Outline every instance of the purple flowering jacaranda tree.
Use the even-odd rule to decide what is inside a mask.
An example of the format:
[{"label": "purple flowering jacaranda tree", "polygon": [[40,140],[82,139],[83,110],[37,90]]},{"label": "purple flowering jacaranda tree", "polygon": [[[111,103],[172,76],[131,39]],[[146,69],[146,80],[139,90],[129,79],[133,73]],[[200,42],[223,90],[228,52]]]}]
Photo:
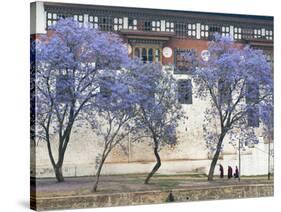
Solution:
[{"label": "purple flowering jacaranda tree", "polygon": [[266,58],[262,51],[254,49],[248,46],[240,46],[234,42],[232,38],[216,35],[213,41],[209,42],[207,57],[200,58],[196,58],[198,66],[194,72],[194,80],[197,85],[197,97],[210,100],[211,106],[205,110],[205,122],[203,126],[204,133],[208,147],[212,150],[213,156],[208,175],[208,180],[213,180],[214,170],[222,150],[224,141],[226,137],[231,142],[243,142],[243,144],[258,142],[255,131],[259,127],[261,122],[264,125],[271,125],[272,119],[273,97],[273,75],[272,70],[266,60]]},{"label": "purple flowering jacaranda tree", "polygon": [[128,69],[121,69],[117,71],[109,70],[99,72],[97,76],[99,80],[100,91],[92,101],[85,108],[87,112],[85,115],[94,133],[102,144],[102,152],[96,157],[96,167],[97,169],[95,181],[93,188],[93,192],[97,191],[99,180],[104,163],[111,151],[117,146],[119,146],[126,152],[122,142],[134,129],[133,120],[136,114],[136,104],[138,100],[133,92],[131,88],[132,84],[132,79],[129,75]]},{"label": "purple flowering jacaranda tree", "polygon": [[[51,36],[42,36],[36,40],[36,86],[35,97],[36,101],[35,108],[37,116],[36,119],[36,135],[46,142],[49,156],[52,165],[58,182],[64,181],[62,169],[66,150],[70,140],[73,127],[79,127],[84,120],[83,113],[87,112],[84,108],[97,94],[99,88],[99,84],[96,75],[99,70],[117,70],[129,61],[127,50],[121,40],[118,36],[110,33],[101,32],[86,26],[79,26],[79,23],[70,18],[59,20],[56,25],[50,28],[51,32]],[[54,145],[54,141],[57,141],[58,145]]]},{"label": "purple flowering jacaranda tree", "polygon": [[148,63],[150,64],[136,65],[131,68],[131,74],[134,79],[133,91],[138,99],[137,114],[134,119],[136,130],[131,139],[136,141],[147,142],[152,146],[156,161],[155,165],[145,180],[145,184],[148,184],[150,179],[157,171],[161,165],[161,160],[159,152],[164,145],[175,145],[177,141],[176,134],[176,129],[180,120],[186,118],[181,106],[177,99],[177,84],[171,73],[168,71],[164,70],[160,64]]}]

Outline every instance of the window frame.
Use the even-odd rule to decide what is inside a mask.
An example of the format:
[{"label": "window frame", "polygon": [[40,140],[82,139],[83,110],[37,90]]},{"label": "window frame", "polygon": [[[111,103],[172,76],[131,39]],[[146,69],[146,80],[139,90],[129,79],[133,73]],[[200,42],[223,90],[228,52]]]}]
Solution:
[{"label": "window frame", "polygon": [[[177,99],[178,103],[188,105],[193,103],[192,92],[192,80],[190,79],[180,79],[178,80],[177,81]],[[181,93],[184,92],[183,94]]]},{"label": "window frame", "polygon": [[[174,65],[175,69],[174,70],[174,74],[192,74],[192,71],[194,71],[194,69],[190,69],[186,70],[180,69],[178,68],[178,64],[179,62],[183,63],[183,62],[187,63],[187,61],[184,61],[184,58],[183,61],[179,61],[177,60],[179,55],[177,54],[188,53],[194,53],[196,56],[196,49],[192,48],[188,49],[184,48],[175,48],[174,51]],[[195,65],[196,61],[191,62],[193,63],[192,66]],[[181,57],[183,57],[182,55]]]}]

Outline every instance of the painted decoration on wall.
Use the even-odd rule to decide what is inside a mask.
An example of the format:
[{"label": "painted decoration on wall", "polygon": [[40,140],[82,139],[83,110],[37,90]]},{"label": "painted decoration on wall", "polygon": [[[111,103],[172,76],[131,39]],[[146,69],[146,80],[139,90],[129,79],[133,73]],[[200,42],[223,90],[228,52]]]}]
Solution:
[{"label": "painted decoration on wall", "polygon": [[164,47],[163,50],[163,56],[166,58],[170,58],[171,57],[173,52],[171,48],[169,47]]}]

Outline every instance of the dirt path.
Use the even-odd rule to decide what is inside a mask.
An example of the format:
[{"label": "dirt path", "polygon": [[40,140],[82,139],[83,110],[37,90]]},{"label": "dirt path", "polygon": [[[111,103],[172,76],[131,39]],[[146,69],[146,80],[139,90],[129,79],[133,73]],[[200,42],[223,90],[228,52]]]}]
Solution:
[{"label": "dirt path", "polygon": [[[221,179],[215,178],[215,180],[211,182],[207,181],[205,176],[201,175],[176,175],[172,176],[158,175],[152,178],[150,184],[146,185],[144,183],[145,175],[116,175],[114,176],[101,176],[100,182],[97,193],[114,193],[127,192],[140,191],[163,190],[168,190],[177,188],[212,187],[216,187],[228,185],[239,185],[244,184],[246,185],[251,184],[264,183],[264,184],[273,182],[272,180],[268,181],[265,176],[252,177],[248,177],[242,178],[240,182],[236,179]],[[66,178],[65,181],[66,182],[58,183],[53,179],[37,179],[36,186],[36,193],[37,197],[57,196],[61,196],[84,195],[91,194],[91,190],[94,182],[94,177],[80,177],[78,178]],[[33,187],[31,192],[35,192],[35,188]]]}]

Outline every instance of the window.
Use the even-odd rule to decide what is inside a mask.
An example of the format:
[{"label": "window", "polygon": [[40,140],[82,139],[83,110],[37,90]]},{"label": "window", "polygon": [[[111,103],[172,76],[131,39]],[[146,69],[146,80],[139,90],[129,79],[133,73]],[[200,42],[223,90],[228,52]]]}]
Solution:
[{"label": "window", "polygon": [[98,17],[96,16],[89,15],[88,18],[89,26],[92,28],[98,29]]},{"label": "window", "polygon": [[74,20],[78,21],[79,23],[80,28],[83,24],[84,22],[84,15],[80,14],[81,15],[75,15],[73,16]]},{"label": "window", "polygon": [[153,62],[153,50],[154,49],[150,48],[148,50],[148,62]]},{"label": "window", "polygon": [[271,30],[265,30],[265,38],[268,40],[273,40],[273,31]]},{"label": "window", "polygon": [[221,30],[222,36],[230,36],[230,27],[228,26],[222,26]]},{"label": "window", "polygon": [[185,23],[176,23],[175,25],[175,29],[176,35],[178,38],[183,39],[187,37],[187,27]]},{"label": "window", "polygon": [[56,78],[56,100],[61,103],[70,103],[73,98],[73,93],[72,89],[74,85],[74,81],[72,77],[71,77],[67,74],[61,74],[63,75],[58,75]]},{"label": "window", "polygon": [[243,28],[242,31],[242,39],[248,40],[253,38],[253,29],[249,28]]},{"label": "window", "polygon": [[258,108],[255,103],[259,97],[259,84],[247,83],[246,90],[246,103],[248,106],[247,110],[248,126],[255,127],[259,127],[259,112]]},{"label": "window", "polygon": [[251,107],[247,109],[247,110],[248,126],[253,127],[259,127],[259,112],[257,107]]},{"label": "window", "polygon": [[151,21],[144,21],[144,31],[151,31],[152,30],[152,26]]},{"label": "window", "polygon": [[114,82],[113,78],[111,77],[105,76],[107,77],[103,77],[101,78],[100,87],[100,94],[101,96],[106,98],[111,96],[112,92],[112,91],[111,87]]},{"label": "window", "polygon": [[192,58],[190,58],[186,57],[190,54],[192,56],[194,56],[196,53],[197,52],[193,49],[175,49],[175,54],[174,56],[175,60],[176,72],[181,72],[190,73],[196,66],[196,61],[192,60]]},{"label": "window", "polygon": [[134,47],[133,50],[133,57],[140,57],[141,59],[144,63],[155,62],[161,62],[161,52],[160,48],[142,47]]},{"label": "window", "polygon": [[58,17],[56,13],[54,13],[48,12],[47,15],[47,28],[54,24],[56,24],[56,23],[58,19]]},{"label": "window", "polygon": [[243,39],[242,38],[242,31],[241,27],[234,27],[234,39],[239,40]]},{"label": "window", "polygon": [[142,60],[144,63],[147,62],[147,49],[146,48],[142,48],[142,52],[141,57],[142,55]]},{"label": "window", "polygon": [[209,34],[209,26],[204,24],[201,24],[201,33],[200,31],[201,38],[206,39],[208,38]]},{"label": "window", "polygon": [[53,12],[47,12],[47,18],[46,16],[47,25],[47,29],[52,25],[57,23],[58,20],[62,18],[65,19],[63,18],[71,17],[75,20],[78,21],[80,26],[82,26],[84,22],[84,15],[82,14],[61,14]]},{"label": "window", "polygon": [[166,21],[166,27],[165,25],[166,32],[174,32],[174,23],[172,22]]},{"label": "window", "polygon": [[223,80],[219,80],[218,83],[218,88],[220,105],[227,104],[229,103],[227,102],[230,102],[232,97],[230,91],[230,86],[229,88],[228,83]]},{"label": "window", "polygon": [[129,18],[128,21],[128,29],[135,30],[137,30],[137,20],[135,19]]},{"label": "window", "polygon": [[123,27],[123,18],[116,18],[118,17],[114,18],[114,30],[117,31],[122,29]]},{"label": "window", "polygon": [[209,40],[213,40],[214,39],[214,35],[217,33],[221,34],[221,27],[218,25],[210,25],[209,28],[209,38],[208,36]]},{"label": "window", "polygon": [[59,19],[63,18],[63,19],[67,17],[73,17],[74,19],[74,16],[70,14],[60,14],[52,12],[47,12],[47,18],[46,16],[47,23],[47,27],[48,29],[51,25],[56,24],[56,23]]},{"label": "window", "polygon": [[152,21],[152,31],[160,31],[160,25],[161,27],[160,21]]},{"label": "window", "polygon": [[254,38],[258,39],[261,38],[262,34],[261,33],[261,29],[254,29]]},{"label": "window", "polygon": [[267,61],[271,68],[272,69],[273,69],[273,65],[274,61],[273,54],[272,52],[265,52],[266,58]]},{"label": "window", "polygon": [[178,100],[180,104],[192,104],[192,84],[190,79],[186,80],[180,80],[177,82],[178,90]]},{"label": "window", "polygon": [[99,17],[98,20],[99,29],[103,31],[112,31],[112,22],[111,17],[105,16],[107,17]]},{"label": "window", "polygon": [[196,38],[196,24],[188,24],[187,27],[188,31],[187,32],[187,36],[192,38]]},{"label": "window", "polygon": [[161,62],[161,57],[160,59],[161,53],[159,48],[156,48],[155,51],[155,55],[154,56],[155,62]]},{"label": "window", "polygon": [[139,48],[135,48],[134,53],[135,58],[136,57],[140,57],[140,49]]}]

